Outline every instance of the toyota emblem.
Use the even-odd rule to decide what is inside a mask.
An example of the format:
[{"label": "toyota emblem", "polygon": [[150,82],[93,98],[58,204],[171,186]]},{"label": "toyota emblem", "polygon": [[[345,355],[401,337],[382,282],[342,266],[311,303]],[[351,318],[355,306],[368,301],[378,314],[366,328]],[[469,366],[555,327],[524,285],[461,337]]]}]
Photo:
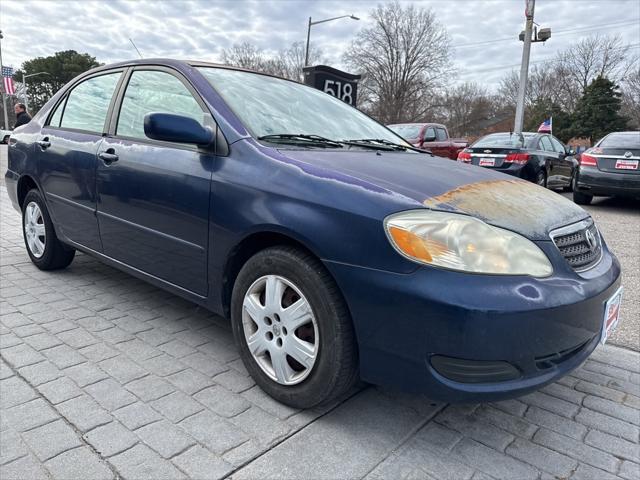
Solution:
[{"label": "toyota emblem", "polygon": [[597,245],[597,241],[594,235],[590,230],[586,230],[585,233],[585,238],[589,246],[592,251],[596,249]]}]

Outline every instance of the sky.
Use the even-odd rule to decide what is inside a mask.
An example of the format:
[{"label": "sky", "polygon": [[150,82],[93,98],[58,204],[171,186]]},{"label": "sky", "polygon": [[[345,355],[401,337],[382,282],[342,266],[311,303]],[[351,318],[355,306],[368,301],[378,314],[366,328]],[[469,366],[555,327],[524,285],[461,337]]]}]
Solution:
[{"label": "sky", "polygon": [[[293,42],[305,40],[309,15],[315,20],[350,14],[360,17],[360,21],[344,19],[312,26],[311,43],[322,50],[329,65],[342,69],[341,57],[358,30],[371,25],[370,12],[377,2],[358,0],[341,1],[321,0],[162,0],[150,1],[0,0],[0,27],[4,36],[1,47],[3,64],[19,68],[23,61],[39,56],[48,56],[58,51],[71,49],[94,56],[102,64],[138,57],[128,38],[133,40],[143,56],[220,61],[223,49],[248,40],[269,53],[287,47]],[[476,81],[493,90],[501,77],[520,64],[523,44],[516,38],[524,26],[524,0],[423,0],[400,2],[432,9],[450,36],[456,75],[451,82]],[[640,53],[640,0],[536,0],[535,21],[542,27],[551,27],[553,36],[546,44],[539,43],[532,45],[531,62],[535,64],[551,58],[559,51],[592,34],[620,34],[625,42],[635,46],[630,50],[636,55]]]}]

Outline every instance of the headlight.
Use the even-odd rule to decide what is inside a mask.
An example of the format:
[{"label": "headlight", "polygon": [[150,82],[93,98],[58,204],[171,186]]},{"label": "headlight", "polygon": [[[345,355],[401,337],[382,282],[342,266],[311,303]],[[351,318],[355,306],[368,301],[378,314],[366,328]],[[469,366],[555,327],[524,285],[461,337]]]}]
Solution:
[{"label": "headlight", "polygon": [[545,277],[551,275],[553,270],[548,258],[539,247],[529,240],[513,232],[492,226],[476,218],[460,214],[433,211],[424,209],[404,212],[387,217],[384,223],[387,234],[392,244],[400,254],[416,262],[448,269],[475,273],[517,275],[529,275],[537,277]]}]

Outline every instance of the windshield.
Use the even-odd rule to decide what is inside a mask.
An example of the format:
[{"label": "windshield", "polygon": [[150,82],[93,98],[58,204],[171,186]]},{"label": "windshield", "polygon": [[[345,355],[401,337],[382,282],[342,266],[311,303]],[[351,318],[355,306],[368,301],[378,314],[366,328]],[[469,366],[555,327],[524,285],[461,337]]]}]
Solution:
[{"label": "windshield", "polygon": [[636,149],[640,149],[640,132],[631,132],[629,133],[614,133],[607,136],[600,142],[599,147],[606,148]]},{"label": "windshield", "polygon": [[406,139],[411,139],[418,138],[421,129],[421,125],[390,125],[389,128],[402,137]]},{"label": "windshield", "polygon": [[200,66],[199,70],[217,91],[254,137],[282,134],[294,134],[315,135],[334,140],[363,139],[382,139],[396,143],[404,143],[389,130],[349,105],[319,90],[290,81],[249,72]]},{"label": "windshield", "polygon": [[[481,138],[472,145],[473,148],[491,147],[508,148],[519,148],[523,146],[520,140],[520,136],[516,134],[502,133],[498,134],[494,134]],[[524,133],[523,136],[526,142],[527,142],[536,135],[529,133]]]}]

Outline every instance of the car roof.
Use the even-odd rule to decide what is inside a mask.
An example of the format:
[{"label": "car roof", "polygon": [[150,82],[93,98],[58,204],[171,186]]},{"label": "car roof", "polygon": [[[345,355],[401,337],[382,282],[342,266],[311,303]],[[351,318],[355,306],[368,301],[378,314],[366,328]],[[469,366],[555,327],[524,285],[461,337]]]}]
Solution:
[{"label": "car roof", "polygon": [[427,126],[432,126],[446,128],[445,125],[436,123],[427,123],[416,122],[412,123],[404,123],[392,124],[388,125],[389,127],[394,126],[418,126],[422,127]]}]

